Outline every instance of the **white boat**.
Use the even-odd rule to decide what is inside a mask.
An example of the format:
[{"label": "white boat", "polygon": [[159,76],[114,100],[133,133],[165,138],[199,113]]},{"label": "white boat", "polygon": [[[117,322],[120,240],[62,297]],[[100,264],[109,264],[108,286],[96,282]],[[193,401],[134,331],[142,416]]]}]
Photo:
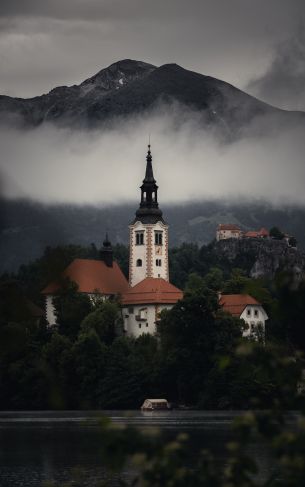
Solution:
[{"label": "white boat", "polygon": [[160,410],[167,410],[171,409],[170,406],[170,405],[166,399],[145,399],[145,400],[141,407],[141,410],[145,411]]}]

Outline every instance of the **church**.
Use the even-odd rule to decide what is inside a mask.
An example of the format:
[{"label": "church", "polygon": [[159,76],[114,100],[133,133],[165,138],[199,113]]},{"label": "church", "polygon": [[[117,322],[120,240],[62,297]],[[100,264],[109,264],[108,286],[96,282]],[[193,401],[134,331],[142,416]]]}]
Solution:
[{"label": "church", "polygon": [[[118,264],[113,259],[111,244],[107,238],[105,239],[99,260],[87,259],[75,259],[64,271],[61,278],[67,278],[76,283],[78,287],[78,292],[87,294],[92,300],[97,296],[107,299],[117,297],[121,303],[124,331],[126,335],[137,337],[144,333],[156,334],[159,315],[163,309],[170,309],[183,295],[182,291],[169,282],[168,237],[168,227],[158,203],[158,188],[153,173],[151,149],[149,144],[146,160],[146,170],[141,188],[141,197],[139,207],[132,222],[129,226],[129,242],[130,246],[129,265],[129,283],[126,279]],[[53,300],[59,291],[61,279],[57,282],[52,282],[42,291],[46,299],[46,317],[50,326],[57,324]]]},{"label": "church", "polygon": [[153,173],[151,149],[149,144],[146,160],[146,172],[141,188],[141,198],[139,207],[129,228],[130,255],[129,260],[129,283],[130,287],[122,296],[121,300],[124,325],[124,329],[127,335],[138,336],[143,333],[154,334],[157,330],[157,325],[160,313],[164,309],[170,309],[183,295],[182,291],[169,282],[168,235],[168,224],[163,220],[163,215],[158,203],[158,188]]}]

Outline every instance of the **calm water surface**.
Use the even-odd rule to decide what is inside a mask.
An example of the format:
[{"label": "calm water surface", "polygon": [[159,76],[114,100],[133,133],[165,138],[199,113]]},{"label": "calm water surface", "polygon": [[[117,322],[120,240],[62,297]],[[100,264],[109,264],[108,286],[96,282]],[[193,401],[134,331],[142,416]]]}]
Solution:
[{"label": "calm water surface", "polygon": [[[74,470],[79,468],[84,476],[83,485],[93,487],[107,474],[101,466],[100,451],[100,432],[97,413],[87,412],[45,412],[0,412],[0,487],[40,487],[46,480],[61,481],[70,479]],[[166,439],[174,437],[181,431],[188,433],[190,437],[191,449],[193,457],[201,448],[210,448],[217,456],[219,462],[226,462],[225,444],[232,438],[231,423],[238,413],[186,411],[152,412],[128,411],[107,411],[102,413],[110,417],[114,423],[132,425],[138,428],[153,427],[158,427]],[[271,468],[271,460],[266,452],[262,449],[261,445],[253,444],[250,448],[252,453],[259,462],[263,473],[268,473]],[[122,474],[126,478],[131,477],[133,472],[131,466]]]}]

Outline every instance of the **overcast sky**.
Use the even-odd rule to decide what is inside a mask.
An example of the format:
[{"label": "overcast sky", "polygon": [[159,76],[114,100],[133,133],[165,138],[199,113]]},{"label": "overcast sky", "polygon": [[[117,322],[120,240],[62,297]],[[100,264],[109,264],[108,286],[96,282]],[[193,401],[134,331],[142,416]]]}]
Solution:
[{"label": "overcast sky", "polygon": [[[33,96],[47,92],[55,86],[77,84],[116,61],[126,58],[141,60],[157,65],[176,63],[186,68],[225,80],[272,104],[288,109],[305,109],[305,0],[54,0],[0,0],[0,93],[15,96]],[[273,133],[255,138],[243,137],[226,146],[196,125],[196,114],[178,116],[179,120],[185,120],[177,133],[177,114],[164,113],[132,117],[103,132],[79,133],[45,125],[31,131],[3,130],[0,134],[0,192],[7,197],[24,197],[46,202],[89,203],[108,203],[139,198],[138,187],[144,174],[147,133],[152,133],[155,172],[160,186],[160,197],[163,202],[179,202],[205,198],[257,198],[280,204],[287,202],[305,204],[304,182],[305,178],[305,139],[303,126],[287,126],[279,128],[271,122]],[[173,186],[173,169],[175,173],[175,182]]]},{"label": "overcast sky", "polygon": [[303,30],[305,11],[305,0],[88,0],[0,0],[0,93],[15,96],[33,96],[47,92],[55,86],[76,84],[117,60],[129,58],[145,61],[157,65],[174,62],[186,68],[223,79],[272,103],[291,109],[305,109],[305,55]]}]

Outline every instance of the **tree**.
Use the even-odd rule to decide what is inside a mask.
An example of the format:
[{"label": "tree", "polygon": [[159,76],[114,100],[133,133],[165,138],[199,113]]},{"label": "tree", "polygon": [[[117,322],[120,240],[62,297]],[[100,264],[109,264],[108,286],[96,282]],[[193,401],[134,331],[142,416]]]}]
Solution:
[{"label": "tree", "polygon": [[92,310],[92,305],[89,297],[85,294],[79,293],[77,290],[77,285],[70,281],[64,281],[62,286],[60,294],[54,298],[53,302],[55,309],[56,321],[58,324],[58,328],[60,333],[74,340],[75,340],[80,330],[81,323],[84,319]]},{"label": "tree", "polygon": [[226,294],[238,294],[243,293],[245,292],[245,288],[250,278],[246,277],[245,272],[241,269],[233,269],[231,275],[230,279],[225,282],[223,289],[223,293]]},{"label": "tree", "polygon": [[122,323],[120,316],[120,309],[119,305],[115,302],[105,301],[100,301],[97,305],[97,309],[96,309],[87,315],[82,322],[81,326],[82,330],[87,331],[94,330],[98,336],[101,341],[107,344],[111,344],[115,337],[119,334]]},{"label": "tree", "polygon": [[271,228],[269,233],[270,237],[271,237],[277,240],[282,240],[285,236],[278,227],[275,226]]},{"label": "tree", "polygon": [[240,321],[219,313],[218,295],[210,290],[204,289],[201,294],[196,291],[186,293],[184,298],[180,301],[169,311],[161,315],[159,330],[161,345],[163,379],[166,383],[165,387],[172,395],[171,399],[186,403],[196,404],[205,386],[206,380],[215,360],[215,356],[224,352],[228,353],[233,347],[237,339],[241,337]]},{"label": "tree", "polygon": [[292,236],[292,237],[289,238],[288,242],[290,246],[296,248],[297,246],[297,242],[296,238]]},{"label": "tree", "polygon": [[115,409],[138,408],[140,405],[142,391],[141,370],[136,367],[132,359],[134,348],[135,340],[127,337],[119,337],[114,340],[111,346],[108,350],[105,375],[101,384],[99,408],[108,409]]},{"label": "tree", "polygon": [[86,332],[82,332],[73,346],[73,352],[75,359],[75,370],[78,380],[79,404],[82,409],[97,408],[99,403],[101,383],[105,373],[105,368],[107,353],[107,349],[106,344],[102,343],[98,335],[94,329],[91,329]]}]

